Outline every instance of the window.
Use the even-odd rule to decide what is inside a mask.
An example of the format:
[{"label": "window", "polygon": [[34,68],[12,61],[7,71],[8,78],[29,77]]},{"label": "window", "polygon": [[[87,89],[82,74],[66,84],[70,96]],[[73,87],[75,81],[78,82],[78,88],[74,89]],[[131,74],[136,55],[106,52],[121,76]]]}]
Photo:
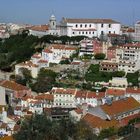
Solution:
[{"label": "window", "polygon": [[78,33],[81,34],[81,32]]},{"label": "window", "polygon": [[91,32],[88,33],[91,34]]},{"label": "window", "polygon": [[87,32],[86,33],[87,35]]},{"label": "window", "polygon": [[111,24],[109,24],[109,28],[111,28]]},{"label": "window", "polygon": [[101,35],[104,35],[104,33],[105,32],[101,31]]},{"label": "window", "polygon": [[101,24],[101,27],[105,26],[103,25],[105,24]]},{"label": "window", "polygon": [[115,35],[115,30],[114,33]]},{"label": "window", "polygon": [[94,35],[94,32],[93,33]]},{"label": "window", "polygon": [[86,23],[85,25],[85,29],[87,27]]},{"label": "window", "polygon": [[74,31],[73,34],[75,34]]},{"label": "window", "polygon": [[79,26],[82,27],[82,24]]},{"label": "window", "polygon": [[81,33],[84,34],[84,32]]},{"label": "window", "polygon": [[76,23],[75,27],[77,28],[78,26]]},{"label": "window", "polygon": [[109,31],[109,34],[111,34],[111,31]]},{"label": "window", "polygon": [[88,26],[91,27],[91,24]]}]

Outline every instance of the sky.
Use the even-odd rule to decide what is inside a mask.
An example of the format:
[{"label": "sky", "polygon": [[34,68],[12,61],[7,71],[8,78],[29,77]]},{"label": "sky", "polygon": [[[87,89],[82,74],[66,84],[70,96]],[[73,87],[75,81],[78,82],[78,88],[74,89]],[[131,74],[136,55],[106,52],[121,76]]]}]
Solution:
[{"label": "sky", "polygon": [[7,22],[17,23],[22,24],[20,23],[29,24],[47,24],[51,15],[54,14],[56,17],[58,24],[62,17],[75,18],[111,18],[116,20],[126,25],[133,25],[136,21],[140,20],[140,0],[0,0],[0,23],[9,23]]}]

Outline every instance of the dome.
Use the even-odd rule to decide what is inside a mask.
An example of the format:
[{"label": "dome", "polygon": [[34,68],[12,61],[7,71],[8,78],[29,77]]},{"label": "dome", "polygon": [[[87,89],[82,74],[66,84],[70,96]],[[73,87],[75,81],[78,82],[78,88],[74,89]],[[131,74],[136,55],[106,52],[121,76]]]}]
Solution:
[{"label": "dome", "polygon": [[52,14],[50,20],[56,20],[55,16],[53,15]]}]

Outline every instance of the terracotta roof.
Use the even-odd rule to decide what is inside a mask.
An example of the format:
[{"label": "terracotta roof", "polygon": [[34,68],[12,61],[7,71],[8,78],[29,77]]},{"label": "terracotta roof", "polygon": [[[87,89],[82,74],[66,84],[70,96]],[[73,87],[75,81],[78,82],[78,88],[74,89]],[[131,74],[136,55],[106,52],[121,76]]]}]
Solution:
[{"label": "terracotta roof", "polygon": [[42,59],[37,62],[39,63],[48,63],[48,61],[46,60],[42,60]]},{"label": "terracotta roof", "polygon": [[20,120],[20,117],[15,115],[8,115],[8,119],[9,118],[14,121],[16,122]]},{"label": "terracotta roof", "polygon": [[87,98],[95,98],[100,99],[105,97],[105,92],[97,92],[99,93],[89,91],[87,94]]},{"label": "terracotta roof", "polygon": [[2,123],[0,126],[0,128],[6,129],[7,127],[7,123]]},{"label": "terracotta roof", "polygon": [[140,88],[126,88],[126,93],[133,94],[140,94]]},{"label": "terracotta roof", "polygon": [[14,140],[12,136],[6,136],[1,138],[0,139],[1,140]]},{"label": "terracotta roof", "polygon": [[80,62],[71,62],[72,65],[80,65],[82,63]]},{"label": "terracotta roof", "polygon": [[136,47],[140,48],[140,43],[130,43],[123,45],[123,47],[127,47],[134,48]]},{"label": "terracotta roof", "polygon": [[14,131],[19,131],[20,129],[20,125],[15,124],[13,130]]},{"label": "terracotta roof", "polygon": [[17,83],[13,81],[3,80],[5,81],[0,82],[0,86],[6,88],[16,91],[27,90],[29,90],[29,88],[20,84]]},{"label": "terracotta roof", "polygon": [[120,123],[120,126],[126,126],[130,120],[137,118],[140,118],[140,113],[139,113],[137,114],[136,114],[126,117],[122,119],[121,119],[119,123]]},{"label": "terracotta roof", "polygon": [[112,33],[108,34],[108,37],[117,37],[122,35],[116,34],[110,34]]},{"label": "terracotta roof", "polygon": [[91,114],[87,113],[82,119],[83,120],[90,126],[93,128],[106,129],[104,128],[114,127],[112,126],[117,127],[118,127],[118,123],[119,124],[117,120],[110,120],[112,121],[103,120],[100,118]]},{"label": "terracotta roof", "polygon": [[25,101],[29,99],[33,99],[33,96],[27,96],[20,98]]},{"label": "terracotta roof", "polygon": [[48,25],[38,25],[31,27],[30,30],[38,31],[45,32],[49,30],[49,29]]},{"label": "terracotta roof", "polygon": [[65,50],[76,50],[76,48],[74,47],[65,47]]},{"label": "terracotta roof", "polygon": [[16,106],[14,110],[21,110],[22,108],[22,106]]},{"label": "terracotta roof", "polygon": [[115,46],[111,46],[113,47],[110,47],[106,50],[116,50],[118,48]]},{"label": "terracotta roof", "polygon": [[47,48],[43,50],[43,52],[48,53],[54,53],[49,49]]},{"label": "terracotta roof", "polygon": [[125,95],[125,90],[117,89],[107,89],[106,91],[106,95],[120,96]]},{"label": "terracotta roof", "polygon": [[140,108],[140,103],[133,98],[134,97],[131,97],[127,98],[119,100],[112,102],[112,104],[110,105],[105,104],[100,106],[105,113],[111,116],[116,115],[120,113],[126,112],[134,109]]},{"label": "terracotta roof", "polygon": [[76,98],[85,98],[86,100],[87,95],[87,91],[83,90],[78,90],[75,95]]},{"label": "terracotta roof", "polygon": [[55,49],[64,50],[76,50],[76,48],[74,47],[64,45],[58,44],[55,44],[51,45],[51,48]]},{"label": "terracotta roof", "polygon": [[103,61],[102,63],[101,61],[101,65],[114,65],[118,66],[118,63],[112,62],[107,62]]},{"label": "terracotta roof", "polygon": [[64,18],[64,21],[70,23],[120,23],[116,21],[111,19],[74,19],[68,18]]},{"label": "terracotta roof", "polygon": [[76,91],[76,89],[71,89],[57,88],[53,88],[51,92],[53,93],[62,94],[70,94],[74,95]]},{"label": "terracotta roof", "polygon": [[82,109],[78,108],[77,107],[74,111],[78,114],[82,114],[83,113]]},{"label": "terracotta roof", "polygon": [[135,32],[135,30],[131,28],[127,29],[127,32],[131,32],[129,33],[133,32],[131,33]]},{"label": "terracotta roof", "polygon": [[25,61],[27,62],[23,62],[16,65],[31,67],[38,67],[38,65],[34,64],[32,63],[34,62],[29,61]]},{"label": "terracotta roof", "polygon": [[37,53],[33,55],[32,58],[37,58],[37,59],[41,58],[41,55]]},{"label": "terracotta roof", "polygon": [[36,99],[43,100],[47,99],[45,100],[52,100],[50,101],[54,100],[54,95],[50,94],[40,94],[42,95],[38,95],[34,98]]}]

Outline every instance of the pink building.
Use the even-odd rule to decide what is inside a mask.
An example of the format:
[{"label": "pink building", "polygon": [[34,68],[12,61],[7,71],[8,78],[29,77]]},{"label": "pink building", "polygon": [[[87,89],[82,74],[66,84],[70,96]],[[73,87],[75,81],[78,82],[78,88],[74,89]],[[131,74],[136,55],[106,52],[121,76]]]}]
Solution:
[{"label": "pink building", "polygon": [[113,47],[109,47],[107,50],[107,59],[110,60],[116,58],[116,46],[111,46]]},{"label": "pink building", "polygon": [[101,42],[96,39],[94,40],[93,41],[93,46],[94,54],[101,53],[103,53],[103,47]]}]

